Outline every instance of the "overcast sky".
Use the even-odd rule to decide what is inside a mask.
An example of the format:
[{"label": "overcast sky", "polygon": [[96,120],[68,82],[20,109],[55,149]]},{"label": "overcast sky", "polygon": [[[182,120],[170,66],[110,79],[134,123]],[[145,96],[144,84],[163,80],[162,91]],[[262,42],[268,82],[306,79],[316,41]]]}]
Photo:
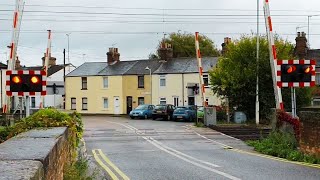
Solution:
[{"label": "overcast sky", "polygon": [[[53,56],[57,58],[58,63],[63,63],[63,49],[67,47],[67,38],[66,33],[70,33],[70,62],[77,66],[85,62],[97,62],[106,61],[106,53],[109,47],[118,47],[121,54],[121,60],[127,60],[147,58],[150,53],[154,52],[159,41],[164,33],[177,32],[188,32],[193,33],[197,31],[206,35],[213,40],[219,49],[224,37],[238,38],[242,34],[256,33],[256,0],[133,0],[59,0],[27,0],[21,28],[18,53],[23,65],[39,65],[47,45],[47,30],[51,29],[53,33],[52,50]],[[314,15],[310,19],[310,42],[311,48],[320,48],[319,33],[320,17],[314,16],[320,14],[320,4],[319,0],[270,0],[270,5],[275,31],[282,37],[294,42],[297,26],[299,31],[308,31],[308,16]],[[12,29],[12,22],[15,0],[1,0],[0,5],[0,58],[3,63],[9,51],[7,47],[11,43]],[[265,26],[263,16],[261,16],[260,27],[261,33],[265,33]],[[262,11],[263,1],[260,0],[260,7]]]}]

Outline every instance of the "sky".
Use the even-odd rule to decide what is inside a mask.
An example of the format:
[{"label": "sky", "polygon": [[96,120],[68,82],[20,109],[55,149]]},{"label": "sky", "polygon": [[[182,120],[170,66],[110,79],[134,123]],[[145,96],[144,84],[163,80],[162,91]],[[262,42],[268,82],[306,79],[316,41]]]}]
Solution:
[{"label": "sky", "polygon": [[[221,49],[224,37],[229,37],[234,40],[245,34],[257,33],[257,0],[251,0],[135,0],[72,0],[26,0],[21,27],[18,50],[17,52],[22,65],[30,66],[42,64],[41,60],[47,47],[47,29],[52,30],[52,56],[56,57],[59,64],[63,64],[63,48],[67,51],[67,61],[78,67],[85,62],[101,62],[106,61],[106,54],[109,47],[118,47],[121,55],[121,60],[146,59],[150,53],[155,52],[157,45],[164,35],[174,32],[187,33],[193,33],[197,31],[213,40],[217,48]],[[316,0],[303,1],[299,0],[270,0],[270,8],[275,32],[282,37],[294,43],[297,30],[306,32],[310,31],[310,48],[320,48],[319,34],[320,26],[320,9],[319,11],[320,1]],[[15,0],[0,0],[0,59],[4,64],[10,51],[7,47],[11,43],[12,31],[12,22],[15,5]],[[263,1],[260,0],[260,22],[259,27],[261,35],[266,32],[265,23],[263,15]],[[68,57],[68,37],[69,33],[69,60]],[[308,15],[310,24],[308,29]]]}]

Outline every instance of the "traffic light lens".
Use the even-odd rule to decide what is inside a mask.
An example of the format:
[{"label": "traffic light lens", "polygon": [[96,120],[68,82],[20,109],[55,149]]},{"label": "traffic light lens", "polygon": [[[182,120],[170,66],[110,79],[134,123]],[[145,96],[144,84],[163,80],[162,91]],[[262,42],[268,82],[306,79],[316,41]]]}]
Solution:
[{"label": "traffic light lens", "polygon": [[295,66],[291,66],[287,69],[287,73],[289,73],[289,74],[294,72],[295,70],[296,72],[296,67]]},{"label": "traffic light lens", "polygon": [[17,76],[14,76],[12,79],[13,82],[17,84],[21,83],[22,82],[21,77]]},{"label": "traffic light lens", "polygon": [[312,69],[312,67],[308,66],[310,67],[305,68],[304,72],[306,73],[310,73]]},{"label": "traffic light lens", "polygon": [[31,82],[35,84],[38,83],[39,83],[39,78],[35,76],[34,76],[31,78]]}]

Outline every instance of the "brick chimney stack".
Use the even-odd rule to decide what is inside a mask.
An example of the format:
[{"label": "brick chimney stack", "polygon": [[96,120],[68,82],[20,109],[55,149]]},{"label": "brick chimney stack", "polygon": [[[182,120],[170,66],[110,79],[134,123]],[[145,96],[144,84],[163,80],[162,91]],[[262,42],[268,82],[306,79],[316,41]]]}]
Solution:
[{"label": "brick chimney stack", "polygon": [[173,57],[173,49],[171,44],[169,43],[162,42],[160,46],[160,49],[158,51],[159,57],[160,55],[160,60],[162,60],[167,61],[172,59]]},{"label": "brick chimney stack", "polygon": [[231,43],[231,38],[227,37],[224,38],[224,43],[222,43],[222,55],[226,55],[225,54],[227,51],[227,45]]},{"label": "brick chimney stack", "polygon": [[307,55],[308,48],[307,43],[306,33],[302,32],[297,32],[297,36],[295,40],[296,40],[295,55],[299,57],[299,59],[305,59]]},{"label": "brick chimney stack", "polygon": [[109,48],[109,52],[105,53],[107,54],[107,61],[109,65],[115,64],[116,63],[120,61],[120,53],[118,52],[118,48]]},{"label": "brick chimney stack", "polygon": [[[56,65],[56,58],[51,56],[51,52],[49,55],[49,67],[55,65]],[[42,57],[42,66],[46,65],[45,64],[45,61],[46,53],[44,53],[44,57]]]}]

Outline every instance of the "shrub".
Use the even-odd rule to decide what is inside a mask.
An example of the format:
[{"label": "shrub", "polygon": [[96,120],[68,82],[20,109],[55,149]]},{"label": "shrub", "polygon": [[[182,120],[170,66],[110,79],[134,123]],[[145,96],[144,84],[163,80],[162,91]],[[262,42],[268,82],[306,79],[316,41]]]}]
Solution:
[{"label": "shrub", "polygon": [[262,140],[256,141],[247,141],[247,144],[254,147],[255,150],[264,154],[270,155],[274,156],[288,159],[288,160],[305,162],[310,163],[320,163],[320,159],[318,159],[315,157],[308,155],[302,153],[302,152],[298,151],[297,147],[298,145],[295,136],[289,133],[279,132],[272,132],[267,138]]}]

